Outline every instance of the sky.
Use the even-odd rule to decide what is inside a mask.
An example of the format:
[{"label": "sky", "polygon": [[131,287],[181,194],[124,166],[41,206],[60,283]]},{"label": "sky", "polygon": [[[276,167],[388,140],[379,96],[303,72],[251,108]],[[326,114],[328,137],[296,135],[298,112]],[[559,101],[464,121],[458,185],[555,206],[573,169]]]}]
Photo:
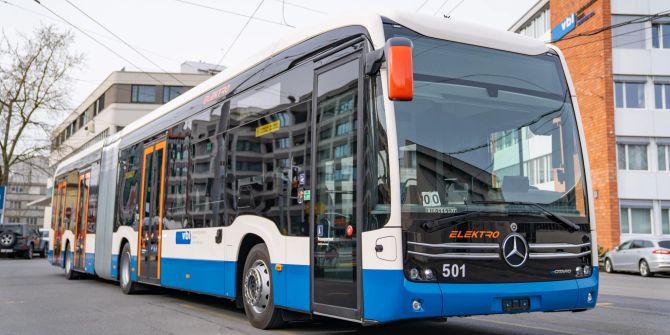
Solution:
[{"label": "sky", "polygon": [[[335,1],[299,0],[117,0],[110,1],[92,0],[68,0],[78,7],[167,71],[178,72],[180,64],[186,60],[199,61],[230,66],[251,55],[295,29],[316,24],[330,15],[356,10],[362,4],[374,8],[392,8],[396,10],[439,16],[449,14],[451,18],[506,30],[538,0],[339,0]],[[70,74],[73,79],[70,104],[74,110],[112,71],[123,69],[137,71],[138,69],[55,16],[33,0],[0,0],[0,29],[12,39],[18,39],[21,34],[29,35],[40,25],[54,24],[61,29],[71,30],[75,36],[73,51],[84,54],[85,60],[81,67]],[[119,41],[64,0],[39,0],[43,5],[111,48],[144,71],[161,71],[156,66]],[[247,21],[246,17],[255,12],[255,17],[263,20],[251,20],[233,46],[234,40]],[[244,15],[235,15],[215,9],[220,9]],[[192,4],[204,5],[214,9],[199,7]]]}]

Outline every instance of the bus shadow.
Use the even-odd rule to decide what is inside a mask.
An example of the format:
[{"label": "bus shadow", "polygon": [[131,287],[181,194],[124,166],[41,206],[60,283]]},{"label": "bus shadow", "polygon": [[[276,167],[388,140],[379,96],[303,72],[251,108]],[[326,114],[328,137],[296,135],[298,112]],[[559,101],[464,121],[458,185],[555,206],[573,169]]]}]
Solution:
[{"label": "bus shadow", "polygon": [[[342,333],[379,335],[400,334],[415,334],[423,332],[430,333],[448,333],[454,335],[489,335],[500,334],[500,330],[488,329],[473,329],[472,325],[456,324],[450,322],[426,320],[419,320],[401,321],[372,326],[363,326],[355,323],[323,317],[316,316],[311,319],[305,314],[306,320],[288,322],[283,329],[291,332],[306,333]],[[215,313],[237,316],[245,323],[246,317],[243,309],[238,309],[233,300],[171,289],[161,288],[150,288],[146,294],[160,294],[192,304],[197,304],[201,308],[205,308]]]}]

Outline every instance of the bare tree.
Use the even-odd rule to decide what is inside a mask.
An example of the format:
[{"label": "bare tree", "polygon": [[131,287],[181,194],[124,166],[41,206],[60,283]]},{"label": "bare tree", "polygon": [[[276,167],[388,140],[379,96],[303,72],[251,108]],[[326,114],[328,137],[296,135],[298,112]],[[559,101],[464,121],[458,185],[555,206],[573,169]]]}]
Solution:
[{"label": "bare tree", "polygon": [[[53,25],[37,27],[32,36],[20,36],[18,41],[14,42],[3,32],[0,40],[0,185],[7,185],[11,168],[21,162],[32,162],[34,157],[47,155],[51,146],[50,139],[51,129],[62,111],[66,110],[71,78],[68,73],[83,62],[83,55],[72,52],[73,35],[68,31],[60,32]],[[35,166],[35,168],[48,168],[43,166]]]}]

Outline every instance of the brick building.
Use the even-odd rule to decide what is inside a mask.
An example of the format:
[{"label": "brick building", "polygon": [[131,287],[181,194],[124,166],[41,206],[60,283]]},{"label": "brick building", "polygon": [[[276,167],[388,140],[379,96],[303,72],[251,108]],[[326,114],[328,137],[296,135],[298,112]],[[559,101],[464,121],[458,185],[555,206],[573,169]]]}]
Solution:
[{"label": "brick building", "polygon": [[574,1],[540,0],[512,26],[509,30],[553,43],[561,48],[566,58],[576,90],[584,124],[592,177],[599,245],[608,250],[622,241],[639,236],[670,235],[670,0],[580,0]]}]

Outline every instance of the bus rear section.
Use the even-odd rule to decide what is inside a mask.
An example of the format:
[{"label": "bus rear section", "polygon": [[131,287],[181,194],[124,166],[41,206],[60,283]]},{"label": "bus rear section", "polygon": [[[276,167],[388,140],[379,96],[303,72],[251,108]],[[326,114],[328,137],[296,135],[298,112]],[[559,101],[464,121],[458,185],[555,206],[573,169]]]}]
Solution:
[{"label": "bus rear section", "polygon": [[386,23],[387,38],[398,37],[410,39],[413,45],[414,91],[412,101],[393,101],[396,131],[400,198],[399,222],[389,222],[388,227],[399,226],[403,259],[402,270],[364,269],[365,318],[379,321],[423,317],[442,317],[544,311],[578,311],[595,307],[598,287],[598,273],[594,223],[587,185],[588,179],[578,113],[558,50],[546,49],[545,53],[529,55],[426,37],[394,23]]}]

